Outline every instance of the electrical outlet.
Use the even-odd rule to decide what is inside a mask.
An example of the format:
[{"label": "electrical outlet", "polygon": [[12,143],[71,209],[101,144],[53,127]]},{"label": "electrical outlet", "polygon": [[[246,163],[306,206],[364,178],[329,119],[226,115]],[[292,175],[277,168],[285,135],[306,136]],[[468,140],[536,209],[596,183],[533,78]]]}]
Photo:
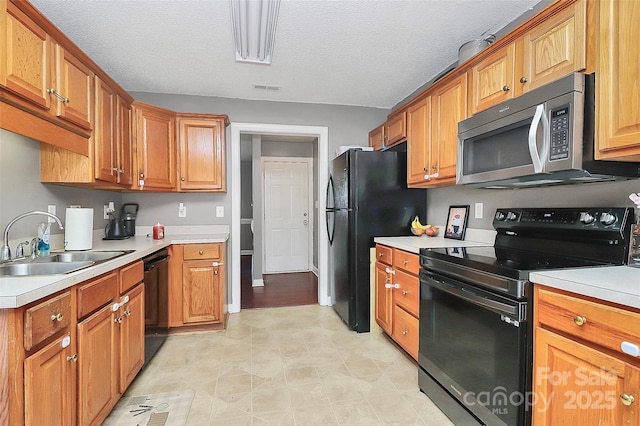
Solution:
[{"label": "electrical outlet", "polygon": [[[56,215],[56,205],[48,205],[47,208],[47,212],[52,214]],[[56,220],[52,219],[54,218],[48,217],[48,222],[50,223],[52,223]]]},{"label": "electrical outlet", "polygon": [[216,206],[216,217],[220,218],[223,217],[224,217],[224,206]]},{"label": "electrical outlet", "polygon": [[186,207],[186,205],[185,204],[181,202],[178,207],[178,216],[179,218],[183,218],[187,216]]},{"label": "electrical outlet", "polygon": [[112,201],[108,202],[108,205],[104,205],[104,219],[110,219],[109,214],[110,212],[114,212],[115,211],[115,207],[114,202],[110,202]]},{"label": "electrical outlet", "polygon": [[478,219],[482,219],[483,217],[483,203],[475,203],[475,218]]}]

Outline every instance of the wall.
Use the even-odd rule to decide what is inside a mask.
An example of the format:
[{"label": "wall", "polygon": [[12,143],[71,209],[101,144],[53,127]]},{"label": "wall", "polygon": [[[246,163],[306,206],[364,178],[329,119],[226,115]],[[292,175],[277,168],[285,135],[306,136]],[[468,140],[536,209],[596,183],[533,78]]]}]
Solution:
[{"label": "wall", "polygon": [[[118,208],[122,202],[122,195],[117,192],[95,190],[69,187],[58,185],[40,183],[40,163],[39,156],[40,142],[0,129],[0,226],[2,230],[15,217],[23,213],[34,210],[47,211],[47,205],[56,205],[58,215],[65,223],[65,208],[71,205],[77,205],[94,208],[94,229],[103,229],[107,222],[103,217],[103,206],[112,200]],[[9,235],[12,241],[30,239],[37,236],[37,225],[47,219],[43,216],[35,216],[22,219],[13,226]],[[55,224],[51,228],[52,235],[64,234]],[[15,253],[15,243],[11,243],[11,250]],[[53,249],[60,249],[63,247],[53,247]]]},{"label": "wall", "polygon": [[[427,207],[428,223],[443,225],[446,220],[449,205],[470,205],[469,228],[493,229],[492,222],[493,216],[497,208],[518,207],[601,207],[608,206],[633,207],[633,203],[628,198],[629,194],[640,191],[640,178],[635,180],[607,183],[590,183],[539,188],[526,188],[510,190],[475,189],[457,186],[427,190]],[[484,214],[482,219],[474,219],[474,204],[479,202],[483,203]]]}]

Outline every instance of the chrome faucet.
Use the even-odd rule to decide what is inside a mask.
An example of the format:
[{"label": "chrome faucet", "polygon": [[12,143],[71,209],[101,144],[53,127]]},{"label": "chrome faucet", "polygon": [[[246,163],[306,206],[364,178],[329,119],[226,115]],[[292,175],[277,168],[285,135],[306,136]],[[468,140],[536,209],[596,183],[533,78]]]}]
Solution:
[{"label": "chrome faucet", "polygon": [[23,218],[28,216],[37,215],[42,215],[50,217],[56,220],[60,229],[64,229],[63,225],[59,217],[53,214],[47,212],[39,211],[32,211],[20,215],[16,217],[7,224],[4,231],[4,235],[3,244],[0,253],[0,261],[6,261],[11,260],[11,253],[9,245],[9,232],[14,223]]}]

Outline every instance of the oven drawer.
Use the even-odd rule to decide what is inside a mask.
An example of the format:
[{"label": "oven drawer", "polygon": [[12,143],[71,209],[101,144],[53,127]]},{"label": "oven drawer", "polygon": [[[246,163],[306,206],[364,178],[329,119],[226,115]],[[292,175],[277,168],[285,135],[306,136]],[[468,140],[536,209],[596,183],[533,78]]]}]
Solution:
[{"label": "oven drawer", "polygon": [[394,303],[400,306],[417,318],[419,315],[420,286],[418,277],[410,275],[401,271],[396,271],[395,276],[395,282],[400,286],[393,289],[393,299]]},{"label": "oven drawer", "polygon": [[546,328],[551,328],[562,332],[622,353],[621,344],[627,342],[640,346],[640,315],[618,308],[551,291],[536,286],[537,292],[535,302],[537,306],[537,323]]},{"label": "oven drawer", "polygon": [[398,305],[394,305],[393,310],[393,334],[392,336],[396,342],[406,350],[413,358],[417,360],[418,356],[419,328],[419,320],[407,312]]},{"label": "oven drawer", "polygon": [[408,272],[416,275],[419,273],[420,267],[419,255],[396,249],[393,249],[393,264],[394,268],[404,270]]},{"label": "oven drawer", "polygon": [[392,265],[393,261],[393,249],[389,247],[377,244],[376,247],[376,257],[377,261],[379,261],[388,265]]}]

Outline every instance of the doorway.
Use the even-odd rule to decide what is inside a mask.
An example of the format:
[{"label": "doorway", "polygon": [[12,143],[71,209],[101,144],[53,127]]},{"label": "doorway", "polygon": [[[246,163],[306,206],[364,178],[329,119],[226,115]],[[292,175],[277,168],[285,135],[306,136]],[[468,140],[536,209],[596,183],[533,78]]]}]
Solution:
[{"label": "doorway", "polygon": [[312,160],[308,158],[297,158],[293,157],[283,158],[270,157],[262,159],[264,206],[263,236],[264,250],[263,274],[296,272],[306,272],[312,270],[311,245],[313,237],[312,202],[312,193],[313,183],[311,179],[312,167]]},{"label": "doorway", "polygon": [[[231,274],[230,289],[227,293],[227,304],[229,313],[239,312],[241,308],[241,268],[240,245],[240,142],[241,134],[259,134],[266,135],[311,136],[317,138],[318,162],[318,167],[315,173],[317,180],[317,205],[313,207],[319,212],[323,210],[326,203],[324,190],[328,177],[328,127],[281,125],[231,123],[231,168],[232,214],[230,246]],[[331,299],[328,290],[327,252],[328,248],[328,241],[325,233],[319,232],[316,239],[316,248],[318,256],[317,264],[318,268],[317,302],[322,305],[331,305]]]}]

